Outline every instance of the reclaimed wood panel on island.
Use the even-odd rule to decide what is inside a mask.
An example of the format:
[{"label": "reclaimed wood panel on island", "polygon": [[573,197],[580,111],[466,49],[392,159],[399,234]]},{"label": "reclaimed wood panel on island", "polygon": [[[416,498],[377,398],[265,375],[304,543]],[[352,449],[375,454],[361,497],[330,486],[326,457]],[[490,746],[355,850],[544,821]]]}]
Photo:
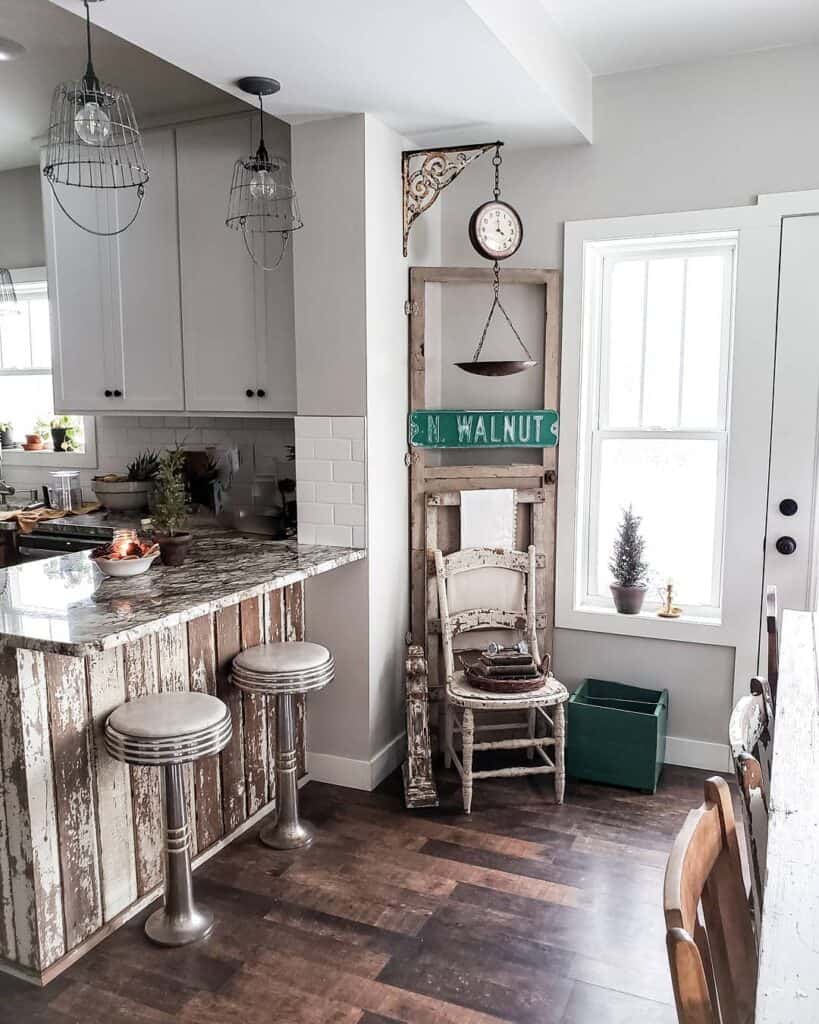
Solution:
[{"label": "reclaimed wood panel on island", "polygon": [[[270,640],[304,638],[303,581],[158,630],[118,647],[78,657],[7,647],[0,650],[0,767],[3,773],[0,806],[0,956],[5,967],[44,984],[161,892],[163,852],[160,777],[158,769],[122,765],[108,756],[103,743],[104,720],[119,703],[147,693],[191,689],[218,695],[230,706],[234,729],[230,743],[221,754],[192,764],[185,780],[197,864],[275,807],[275,706],[265,698],[243,695],[228,683],[230,660],[240,649]],[[304,704],[299,707],[298,751],[301,771],[304,775]]]}]

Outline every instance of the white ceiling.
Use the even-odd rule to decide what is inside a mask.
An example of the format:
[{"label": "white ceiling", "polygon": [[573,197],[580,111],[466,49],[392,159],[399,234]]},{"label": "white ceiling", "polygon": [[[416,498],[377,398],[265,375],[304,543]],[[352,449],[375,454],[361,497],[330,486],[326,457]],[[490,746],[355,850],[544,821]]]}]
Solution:
[{"label": "white ceiling", "polygon": [[698,61],[761,49],[819,42],[819,0],[540,0],[557,28],[574,47],[595,75],[604,75],[633,69]]},{"label": "white ceiling", "polygon": [[[27,52],[14,61],[0,63],[0,171],[36,163],[38,159],[38,144],[32,140],[46,132],[52,92],[58,81],[81,77],[85,67],[85,33],[82,21],[45,0],[0,0],[0,36],[9,37],[25,46]],[[112,79],[129,90],[142,121],[160,120],[173,112],[225,106],[226,96],[211,86],[106,32],[95,30],[93,37],[95,66],[102,79]]]}]

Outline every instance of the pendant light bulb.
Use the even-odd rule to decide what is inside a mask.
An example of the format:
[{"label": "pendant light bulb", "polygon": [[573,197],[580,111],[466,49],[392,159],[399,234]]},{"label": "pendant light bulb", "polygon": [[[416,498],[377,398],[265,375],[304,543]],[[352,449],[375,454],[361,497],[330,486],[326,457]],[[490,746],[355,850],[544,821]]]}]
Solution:
[{"label": "pendant light bulb", "polygon": [[249,188],[251,194],[254,198],[266,200],[271,199],[275,196],[277,190],[273,174],[267,169],[261,168],[252,175]]},{"label": "pendant light bulb", "polygon": [[90,100],[82,105],[75,116],[74,125],[76,133],[82,142],[90,146],[102,146],[111,133],[111,121],[109,116],[95,100]]}]

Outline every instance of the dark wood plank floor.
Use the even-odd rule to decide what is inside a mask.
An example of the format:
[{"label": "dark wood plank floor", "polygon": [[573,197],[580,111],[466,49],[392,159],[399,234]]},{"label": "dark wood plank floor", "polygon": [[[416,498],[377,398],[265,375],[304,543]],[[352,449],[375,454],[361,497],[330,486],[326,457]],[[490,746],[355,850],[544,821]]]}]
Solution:
[{"label": "dark wood plank floor", "polygon": [[160,950],[142,938],[143,913],[42,991],[0,975],[0,1020],[21,1024],[112,1024],[221,1024],[230,1020],[243,1024],[489,1024],[674,1024],[665,952],[660,890],[666,853],[688,810],[701,801],[704,773],[668,768],[656,796],[570,782],[564,807],[555,807],[549,782],[539,777],[476,783],[473,815],[468,819],[459,813],[458,790],[449,776],[441,784],[443,808],[409,815],[404,809],[397,775],[371,795],[313,783],[302,792],[304,812],[321,828],[316,847],[299,855],[277,854],[262,847],[252,834],[228,847],[196,874],[197,893],[215,909],[219,926],[206,942],[180,950]]}]

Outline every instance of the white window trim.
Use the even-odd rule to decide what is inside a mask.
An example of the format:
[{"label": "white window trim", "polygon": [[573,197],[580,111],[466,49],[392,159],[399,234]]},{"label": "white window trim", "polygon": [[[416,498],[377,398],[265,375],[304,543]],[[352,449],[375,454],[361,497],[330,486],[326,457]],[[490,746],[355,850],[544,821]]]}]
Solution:
[{"label": "white window trim", "polygon": [[[719,233],[693,238],[628,240],[621,244],[587,242],[584,247],[584,301],[590,313],[585,319],[583,346],[588,345],[588,370],[581,381],[582,428],[578,476],[585,490],[579,495],[577,512],[579,524],[574,603],[576,608],[591,612],[611,609],[611,598],[591,589],[599,561],[598,538],[596,531],[599,477],[600,450],[603,440],[626,438],[712,440],[718,442],[717,501],[715,508],[715,536],[719,542],[714,549],[711,600],[705,606],[688,606],[686,618],[702,624],[720,624],[723,557],[722,535],[724,531],[730,383],[729,375],[733,329],[733,309],[737,232]],[[723,311],[718,420],[724,429],[669,428],[643,427],[626,429],[607,426],[608,368],[606,337],[611,276],[614,266],[625,259],[668,258],[706,253],[718,250],[728,257],[725,264],[726,283],[731,293]],[[659,596],[650,588],[643,605],[645,614],[655,615],[661,604]],[[678,400],[682,401],[682,380]]]},{"label": "white window trim", "polygon": [[[85,441],[85,451],[81,453],[76,452],[56,453],[52,450],[32,452],[14,449],[7,449],[2,452],[2,465],[10,467],[23,467],[50,470],[61,468],[96,468],[98,464],[95,418],[91,416],[83,416],[83,425]],[[45,266],[10,270],[13,284],[28,284],[46,280],[47,274]]]},{"label": "white window trim", "polygon": [[[759,206],[568,223],[565,227],[563,329],[561,379],[561,429],[559,464],[555,625],[560,628],[736,647],[745,651],[756,650],[765,527],[767,473],[776,317],[780,212],[775,207]],[[585,381],[592,379],[590,304],[584,304],[586,249],[589,245],[633,239],[642,246],[649,237],[664,245],[669,238],[685,236],[695,245],[698,236],[720,233],[737,235],[735,337],[729,419],[723,570],[722,614],[719,620],[688,613],[675,620],[660,619],[649,607],[637,616],[618,615],[612,607],[580,606],[579,575],[585,567],[578,507],[582,507],[580,489],[586,456],[584,440],[589,435],[580,398]],[[748,676],[756,669],[747,661]]]}]

